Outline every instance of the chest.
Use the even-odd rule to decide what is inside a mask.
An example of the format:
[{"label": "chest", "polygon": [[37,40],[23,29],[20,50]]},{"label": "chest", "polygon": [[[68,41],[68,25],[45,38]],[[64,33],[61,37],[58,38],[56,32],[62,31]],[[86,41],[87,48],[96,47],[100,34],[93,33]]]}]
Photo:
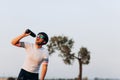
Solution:
[{"label": "chest", "polygon": [[43,60],[41,59],[43,59],[45,55],[44,51],[37,49],[29,49],[31,50],[27,50],[27,58],[32,61],[39,62]]}]

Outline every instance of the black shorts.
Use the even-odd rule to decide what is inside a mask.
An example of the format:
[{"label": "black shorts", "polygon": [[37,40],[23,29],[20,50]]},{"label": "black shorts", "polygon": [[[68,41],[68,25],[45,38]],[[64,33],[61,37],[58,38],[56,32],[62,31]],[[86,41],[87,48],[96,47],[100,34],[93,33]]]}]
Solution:
[{"label": "black shorts", "polygon": [[27,71],[23,69],[22,68],[17,79],[18,80],[39,80],[38,75],[38,73],[32,73]]}]

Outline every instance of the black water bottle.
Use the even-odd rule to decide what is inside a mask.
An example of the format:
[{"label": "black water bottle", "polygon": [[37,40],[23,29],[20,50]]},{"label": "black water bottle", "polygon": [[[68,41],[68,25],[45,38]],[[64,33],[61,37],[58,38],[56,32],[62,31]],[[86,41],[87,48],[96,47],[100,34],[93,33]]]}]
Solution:
[{"label": "black water bottle", "polygon": [[36,34],[29,29],[26,29],[25,33],[31,33],[29,34],[33,37],[36,37]]}]

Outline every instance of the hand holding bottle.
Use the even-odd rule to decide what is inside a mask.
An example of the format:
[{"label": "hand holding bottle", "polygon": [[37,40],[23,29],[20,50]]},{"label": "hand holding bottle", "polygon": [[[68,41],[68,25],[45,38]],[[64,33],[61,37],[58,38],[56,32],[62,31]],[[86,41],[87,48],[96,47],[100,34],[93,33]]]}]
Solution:
[{"label": "hand holding bottle", "polygon": [[36,34],[29,29],[26,29],[25,33],[29,34],[33,37],[36,37]]}]

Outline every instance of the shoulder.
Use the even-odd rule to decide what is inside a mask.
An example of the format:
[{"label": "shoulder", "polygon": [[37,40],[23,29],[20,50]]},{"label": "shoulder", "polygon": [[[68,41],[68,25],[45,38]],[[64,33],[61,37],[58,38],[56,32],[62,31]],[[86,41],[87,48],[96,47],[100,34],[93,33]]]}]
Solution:
[{"label": "shoulder", "polygon": [[49,56],[49,52],[46,48],[42,47],[41,49],[45,55]]},{"label": "shoulder", "polygon": [[29,42],[24,42],[25,48],[31,47],[35,44]]},{"label": "shoulder", "polygon": [[42,50],[47,53],[48,53],[48,49],[47,49],[43,47],[42,46]]}]

